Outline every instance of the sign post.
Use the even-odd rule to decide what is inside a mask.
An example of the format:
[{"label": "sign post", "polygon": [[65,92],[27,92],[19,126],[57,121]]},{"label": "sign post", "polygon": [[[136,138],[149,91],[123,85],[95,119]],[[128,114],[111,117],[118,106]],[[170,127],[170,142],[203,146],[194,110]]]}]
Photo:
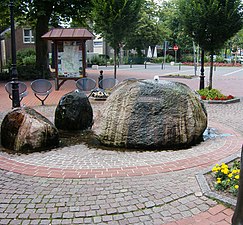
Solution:
[{"label": "sign post", "polygon": [[177,45],[174,45],[173,49],[175,52],[175,64],[177,60],[177,52],[179,48]]}]

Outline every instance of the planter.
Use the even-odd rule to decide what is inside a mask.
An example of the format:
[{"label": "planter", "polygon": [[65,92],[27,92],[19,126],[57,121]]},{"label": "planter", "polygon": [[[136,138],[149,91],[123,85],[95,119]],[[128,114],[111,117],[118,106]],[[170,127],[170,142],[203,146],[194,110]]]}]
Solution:
[{"label": "planter", "polygon": [[228,104],[240,102],[240,98],[232,98],[234,99],[224,100],[203,100],[203,102],[210,104]]},{"label": "planter", "polygon": [[[237,198],[230,194],[228,194],[228,195],[223,192],[219,191],[216,191],[212,188],[211,188],[209,183],[207,179],[207,177],[211,172],[214,165],[204,170],[195,176],[198,182],[202,192],[205,196],[212,198],[224,203],[228,204],[233,207],[235,207],[236,206]],[[234,161],[236,159],[240,158],[240,154],[239,153],[235,153],[229,157],[219,162],[219,165],[222,161],[223,162],[227,164]]]}]

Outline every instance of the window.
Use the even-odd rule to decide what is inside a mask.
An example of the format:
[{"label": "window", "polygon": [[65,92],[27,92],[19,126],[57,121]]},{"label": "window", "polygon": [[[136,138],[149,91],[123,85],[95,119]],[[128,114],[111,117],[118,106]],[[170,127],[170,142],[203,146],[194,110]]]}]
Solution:
[{"label": "window", "polygon": [[34,38],[33,33],[31,29],[23,29],[23,42],[26,43],[34,43]]}]

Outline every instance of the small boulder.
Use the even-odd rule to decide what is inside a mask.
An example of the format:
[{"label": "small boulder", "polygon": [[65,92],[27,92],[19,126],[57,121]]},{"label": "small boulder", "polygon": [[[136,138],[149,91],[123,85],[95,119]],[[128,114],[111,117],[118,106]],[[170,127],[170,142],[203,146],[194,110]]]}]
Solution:
[{"label": "small boulder", "polygon": [[85,130],[91,128],[93,124],[93,111],[90,103],[86,95],[83,93],[77,90],[74,91],[69,93],[63,96],[60,100],[55,112],[55,124],[58,129],[63,130]]},{"label": "small boulder", "polygon": [[59,142],[59,136],[58,131],[56,128],[49,120],[33,109],[27,107],[23,108],[15,108],[5,116],[2,122],[1,127],[1,142],[4,147],[12,150],[17,153],[29,152],[33,152],[37,151],[50,149],[58,146]]}]

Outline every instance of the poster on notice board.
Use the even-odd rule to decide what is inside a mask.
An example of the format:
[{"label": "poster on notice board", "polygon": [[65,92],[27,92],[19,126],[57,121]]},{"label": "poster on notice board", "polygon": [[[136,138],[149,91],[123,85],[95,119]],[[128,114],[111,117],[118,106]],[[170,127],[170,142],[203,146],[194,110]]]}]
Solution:
[{"label": "poster on notice board", "polygon": [[59,76],[70,77],[80,77],[80,76],[82,72],[82,51],[79,42],[73,41],[66,41],[64,42],[63,43],[63,48],[58,48],[60,49],[62,49],[58,51],[58,74]]}]

